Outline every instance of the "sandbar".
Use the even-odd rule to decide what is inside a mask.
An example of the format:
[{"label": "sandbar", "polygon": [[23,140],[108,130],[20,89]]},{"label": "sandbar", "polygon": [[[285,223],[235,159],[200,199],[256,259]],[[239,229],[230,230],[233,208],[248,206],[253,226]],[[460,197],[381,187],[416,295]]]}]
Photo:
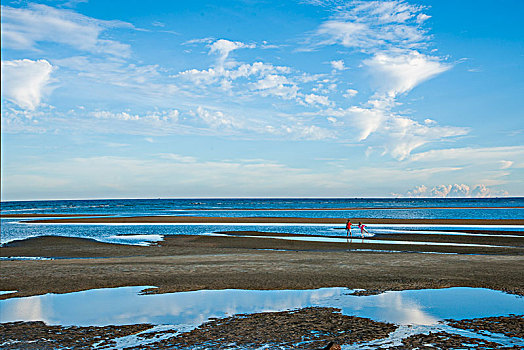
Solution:
[{"label": "sandbar", "polygon": [[163,241],[147,247],[103,243],[88,239],[61,237],[37,237],[5,244],[0,250],[1,257],[31,256],[50,257],[54,260],[3,260],[0,265],[0,282],[2,289],[18,292],[0,295],[0,299],[49,293],[63,293],[98,288],[151,285],[159,287],[151,292],[158,293],[210,289],[312,289],[324,287],[346,287],[351,289],[392,290],[452,287],[456,286],[489,288],[524,295],[524,245],[515,240],[516,246],[495,248],[410,245],[389,246],[385,244],[293,241],[266,237],[252,237],[257,233],[250,233],[250,237],[227,235],[187,235],[165,236]]}]

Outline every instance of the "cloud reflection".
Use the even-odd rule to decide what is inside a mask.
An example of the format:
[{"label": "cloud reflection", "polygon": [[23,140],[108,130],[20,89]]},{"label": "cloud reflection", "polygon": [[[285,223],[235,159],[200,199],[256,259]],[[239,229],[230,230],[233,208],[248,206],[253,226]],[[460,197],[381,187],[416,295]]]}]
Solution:
[{"label": "cloud reflection", "polygon": [[[42,320],[48,324],[92,326],[142,323],[165,324],[196,327],[212,317],[220,318],[240,314],[289,310],[313,306],[341,308],[344,314],[362,317],[404,325],[432,325],[445,318],[464,318],[483,317],[524,312],[524,299],[491,290],[475,288],[450,288],[446,289],[387,292],[379,295],[365,296],[349,295],[350,290],[343,288],[325,288],[313,290],[250,291],[246,290],[210,290],[150,295],[139,295],[140,291],[147,287],[120,287],[122,288],[101,289],[65,294],[51,294],[22,298],[14,298],[0,301],[0,322],[8,322],[20,320],[29,321]],[[495,309],[486,307],[486,305],[496,305]],[[482,307],[477,301],[483,300]]]}]

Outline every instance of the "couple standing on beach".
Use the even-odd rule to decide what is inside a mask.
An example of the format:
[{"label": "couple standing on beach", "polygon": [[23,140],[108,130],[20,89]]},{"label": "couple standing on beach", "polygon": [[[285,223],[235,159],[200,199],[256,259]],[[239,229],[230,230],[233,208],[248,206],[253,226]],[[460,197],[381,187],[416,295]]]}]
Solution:
[{"label": "couple standing on beach", "polygon": [[[352,231],[351,224],[352,226],[350,219],[348,219],[346,225],[347,237],[351,236],[352,238]],[[361,231],[361,236],[363,239],[364,235],[364,232],[369,233],[365,228],[366,226],[360,222],[357,224]]]}]

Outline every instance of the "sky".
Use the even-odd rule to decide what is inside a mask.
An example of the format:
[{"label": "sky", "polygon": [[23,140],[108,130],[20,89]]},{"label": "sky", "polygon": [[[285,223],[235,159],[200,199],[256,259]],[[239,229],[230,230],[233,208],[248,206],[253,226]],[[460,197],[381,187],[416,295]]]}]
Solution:
[{"label": "sky", "polygon": [[335,0],[259,1],[249,0],[153,1],[50,0],[37,2],[4,0],[1,7],[2,131],[2,200],[73,199],[96,198],[281,197],[487,197],[524,196],[524,27],[520,24],[524,1],[446,0],[339,1]]}]

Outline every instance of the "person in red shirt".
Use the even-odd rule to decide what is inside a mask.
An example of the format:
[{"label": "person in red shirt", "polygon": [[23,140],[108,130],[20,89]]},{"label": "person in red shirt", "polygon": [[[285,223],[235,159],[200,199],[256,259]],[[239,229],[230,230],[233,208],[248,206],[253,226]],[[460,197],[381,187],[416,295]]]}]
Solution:
[{"label": "person in red shirt", "polygon": [[369,233],[365,228],[366,226],[360,222],[358,224],[359,229],[360,227],[362,239],[364,236],[364,232]]},{"label": "person in red shirt", "polygon": [[349,237],[351,235],[352,238],[351,223],[349,219],[348,218],[346,225],[347,237]]}]

